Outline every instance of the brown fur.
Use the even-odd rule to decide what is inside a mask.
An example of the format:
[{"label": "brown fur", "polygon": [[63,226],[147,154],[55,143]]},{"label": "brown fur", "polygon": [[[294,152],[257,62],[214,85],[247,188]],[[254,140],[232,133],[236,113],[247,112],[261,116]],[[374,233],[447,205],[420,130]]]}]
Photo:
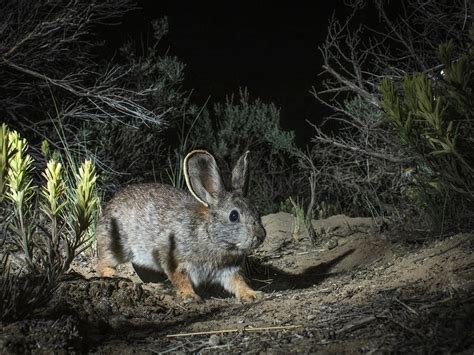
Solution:
[{"label": "brown fur", "polygon": [[237,273],[232,276],[231,277],[229,282],[232,293],[234,293],[238,299],[246,301],[251,301],[256,299],[257,297],[257,293],[248,286],[245,280],[242,275],[241,275]]},{"label": "brown fur", "polygon": [[208,217],[209,212],[209,208],[201,204],[198,204],[193,206],[193,210],[195,213],[197,218],[207,219]]},{"label": "brown fur", "polygon": [[181,268],[174,271],[167,273],[168,278],[176,290],[176,294],[181,298],[186,299],[199,300],[200,298],[194,291],[191,280],[189,278]]}]

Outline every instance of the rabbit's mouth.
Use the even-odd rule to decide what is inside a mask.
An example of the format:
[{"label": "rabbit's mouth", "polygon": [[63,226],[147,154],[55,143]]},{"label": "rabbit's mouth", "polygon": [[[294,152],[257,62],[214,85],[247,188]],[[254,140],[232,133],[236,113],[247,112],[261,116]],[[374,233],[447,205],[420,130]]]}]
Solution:
[{"label": "rabbit's mouth", "polygon": [[235,252],[240,250],[239,245],[229,241],[223,241],[223,245],[225,250],[231,252]]},{"label": "rabbit's mouth", "polygon": [[242,252],[246,254],[247,254],[258,248],[263,242],[264,238],[254,237],[252,238],[247,240],[243,243],[238,243],[237,245]]},{"label": "rabbit's mouth", "polygon": [[246,241],[234,243],[235,242],[225,241],[223,244],[223,246],[226,251],[227,252],[231,254],[245,255],[247,254],[254,249],[255,249],[255,240],[246,240]]}]

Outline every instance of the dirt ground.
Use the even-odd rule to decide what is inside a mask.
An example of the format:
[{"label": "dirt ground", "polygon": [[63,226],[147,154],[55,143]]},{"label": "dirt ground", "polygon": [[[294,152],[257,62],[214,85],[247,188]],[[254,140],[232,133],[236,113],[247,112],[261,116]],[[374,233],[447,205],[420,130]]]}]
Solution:
[{"label": "dirt ground", "polygon": [[45,309],[28,319],[0,326],[0,353],[48,352],[135,353],[348,353],[397,352],[474,354],[474,234],[459,234],[442,238],[427,237],[420,231],[404,236],[390,228],[380,231],[370,218],[352,218],[336,216],[313,223],[323,240],[320,247],[313,247],[306,236],[295,233],[295,222],[292,215],[280,213],[263,217],[268,239],[245,266],[252,287],[261,291],[260,299],[252,303],[240,303],[217,289],[200,290],[206,296],[202,303],[184,303],[175,297],[168,281],[161,276],[138,270],[143,279],[151,282],[143,283],[130,265],[120,268],[121,278],[103,279],[94,276],[94,259],[83,256],[76,261],[73,270]]}]

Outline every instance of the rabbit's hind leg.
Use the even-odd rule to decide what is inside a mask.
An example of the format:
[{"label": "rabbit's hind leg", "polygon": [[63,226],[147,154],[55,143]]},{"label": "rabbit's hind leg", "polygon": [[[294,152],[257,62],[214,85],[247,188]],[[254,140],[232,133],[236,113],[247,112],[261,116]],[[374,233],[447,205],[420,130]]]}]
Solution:
[{"label": "rabbit's hind leg", "polygon": [[103,252],[99,255],[99,259],[96,267],[96,271],[99,276],[104,277],[113,277],[116,273],[116,266],[119,264],[114,257],[111,252],[107,250],[107,251]]},{"label": "rabbit's hind leg", "polygon": [[97,235],[98,249],[98,261],[96,267],[96,271],[99,276],[104,277],[113,277],[116,273],[116,267],[120,262],[110,247],[109,243],[107,242],[107,238],[100,238],[100,235]]},{"label": "rabbit's hind leg", "polygon": [[116,273],[116,266],[128,260],[123,256],[125,255],[122,245],[117,220],[113,218],[108,219],[103,217],[99,222],[95,231],[98,249],[98,262],[96,266],[96,271],[99,276],[104,277],[113,277]]}]

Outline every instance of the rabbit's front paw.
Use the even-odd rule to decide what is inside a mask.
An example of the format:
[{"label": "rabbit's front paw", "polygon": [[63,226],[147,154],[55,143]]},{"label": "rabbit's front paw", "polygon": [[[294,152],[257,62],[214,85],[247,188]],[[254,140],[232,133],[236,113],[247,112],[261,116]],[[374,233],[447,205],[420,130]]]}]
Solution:
[{"label": "rabbit's front paw", "polygon": [[227,278],[223,280],[222,284],[227,291],[235,295],[238,300],[245,302],[250,301],[254,301],[261,297],[262,293],[261,292],[257,292],[250,288],[243,277],[240,273],[237,272],[232,274]]},{"label": "rabbit's front paw", "polygon": [[263,297],[263,292],[253,290],[249,288],[248,289],[242,290],[240,294],[237,296],[238,300],[242,301],[243,302],[250,302],[255,301]]},{"label": "rabbit's front paw", "polygon": [[189,292],[188,290],[181,290],[177,291],[177,296],[185,303],[197,302],[201,302],[202,300],[200,296],[198,295],[193,291]]},{"label": "rabbit's front paw", "polygon": [[115,276],[116,272],[115,268],[103,264],[99,264],[96,268],[96,270],[97,274],[101,277],[111,277]]}]

